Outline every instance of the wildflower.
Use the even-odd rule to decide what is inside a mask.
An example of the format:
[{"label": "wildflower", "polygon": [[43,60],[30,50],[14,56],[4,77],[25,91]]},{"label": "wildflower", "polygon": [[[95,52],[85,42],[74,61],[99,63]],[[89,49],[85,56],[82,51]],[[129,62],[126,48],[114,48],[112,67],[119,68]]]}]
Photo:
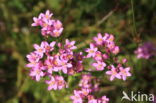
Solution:
[{"label": "wildflower", "polygon": [[77,48],[75,45],[74,47],[75,41],[71,41],[71,42],[67,39],[66,39],[65,43],[65,47],[64,45],[65,49],[68,49],[72,50]]},{"label": "wildflower", "polygon": [[137,58],[149,59],[150,57],[155,56],[156,56],[156,48],[151,42],[147,42],[145,43],[139,47],[138,48],[135,52],[135,53],[137,56]]},{"label": "wildflower", "polygon": [[44,74],[42,70],[38,68],[33,68],[32,70],[31,68],[30,75],[30,76],[35,77],[36,81],[37,81],[41,80],[39,79],[44,76]]},{"label": "wildflower", "polygon": [[94,57],[97,50],[97,48],[95,48],[93,44],[90,44],[90,48],[89,48],[84,51],[88,52],[87,58],[88,57],[89,58],[90,57]]},{"label": "wildflower", "polygon": [[50,19],[53,14],[52,12],[51,14],[49,10],[48,10],[44,13],[46,14],[42,14],[42,17],[46,19]]},{"label": "wildflower", "polygon": [[101,34],[102,33],[98,33],[96,38],[95,36],[93,39],[96,43],[98,45],[102,45],[103,43],[103,38]]},{"label": "wildflower", "polygon": [[54,29],[52,33],[51,31],[49,34],[54,37],[59,37],[61,34],[63,30],[63,28],[62,28],[58,30]]},{"label": "wildflower", "polygon": [[102,96],[99,100],[98,98],[98,103],[108,103],[109,102],[109,98],[105,97],[107,96]]},{"label": "wildflower", "polygon": [[96,68],[97,71],[101,71],[105,69],[103,68],[107,65],[103,62],[97,61],[97,63],[93,63],[92,65]]},{"label": "wildflower", "polygon": [[93,95],[89,95],[87,96],[88,98],[88,103],[98,103],[97,100],[98,99],[95,99]]},{"label": "wildflower", "polygon": [[126,80],[127,75],[128,76],[131,76],[131,73],[129,73],[130,69],[130,67],[125,68],[121,67],[119,68],[120,70],[120,74],[122,79],[125,80]]},{"label": "wildflower", "polygon": [[106,72],[107,75],[111,75],[110,80],[110,81],[114,80],[114,78],[122,79],[121,78],[121,77],[119,73],[118,73],[116,69],[112,64],[111,69],[111,70]]},{"label": "wildflower", "polygon": [[57,88],[57,83],[55,79],[55,77],[51,76],[49,81],[48,79],[46,82],[48,84],[48,88],[47,88],[49,91],[53,89],[56,90]]},{"label": "wildflower", "polygon": [[83,103],[83,100],[80,94],[80,91],[74,90],[74,96],[69,97],[71,98],[72,101],[73,99],[73,103]]},{"label": "wildflower", "polygon": [[66,83],[63,77],[61,76],[55,76],[55,80],[57,81],[57,87],[59,90],[65,87],[66,87]]},{"label": "wildflower", "polygon": [[119,52],[119,47],[117,46],[115,46],[112,51],[113,54],[118,54]]},{"label": "wildflower", "polygon": [[36,44],[34,44],[34,48],[36,49],[36,53],[40,55],[42,58],[44,53],[45,53],[44,42],[43,43],[42,41],[40,46]]},{"label": "wildflower", "polygon": [[54,41],[49,44],[47,44],[49,43],[45,41],[44,43],[43,41],[45,50],[46,53],[50,52],[54,50],[54,45],[55,47],[56,42]]},{"label": "wildflower", "polygon": [[102,61],[103,57],[102,59],[102,53],[100,51],[96,51],[95,54],[94,59],[97,61]]}]

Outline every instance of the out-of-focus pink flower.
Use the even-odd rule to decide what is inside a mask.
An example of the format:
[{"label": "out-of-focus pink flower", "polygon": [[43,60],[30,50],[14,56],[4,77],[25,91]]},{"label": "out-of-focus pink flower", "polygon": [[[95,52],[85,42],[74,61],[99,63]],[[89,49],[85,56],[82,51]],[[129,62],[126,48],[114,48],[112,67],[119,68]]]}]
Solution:
[{"label": "out-of-focus pink flower", "polygon": [[97,63],[93,63],[92,65],[96,68],[97,71],[101,71],[105,69],[103,68],[107,65],[103,62],[97,61]]},{"label": "out-of-focus pink flower", "polygon": [[94,59],[97,61],[102,61],[103,57],[102,59],[102,53],[100,51],[96,51],[95,54]]},{"label": "out-of-focus pink flower", "polygon": [[83,100],[80,94],[82,92],[75,90],[74,91],[74,95],[70,97],[73,102],[74,103],[83,103]]},{"label": "out-of-focus pink flower", "polygon": [[156,46],[154,46],[151,42],[147,42],[145,43],[139,47],[138,48],[135,52],[135,53],[137,56],[137,58],[149,59],[150,57],[155,56],[156,56]]},{"label": "out-of-focus pink flower", "polygon": [[118,54],[120,50],[118,46],[115,46],[112,50],[113,55],[114,54]]},{"label": "out-of-focus pink flower", "polygon": [[51,76],[49,81],[48,79],[46,82],[48,84],[48,88],[47,88],[49,91],[53,89],[56,90],[57,88],[57,82],[53,76]]},{"label": "out-of-focus pink flower", "polygon": [[97,99],[95,99],[93,95],[89,95],[87,96],[88,98],[88,103],[98,103]]},{"label": "out-of-focus pink flower", "polygon": [[71,41],[71,42],[67,39],[66,39],[64,48],[65,47],[67,49],[68,49],[72,50],[77,48],[75,45],[74,47],[75,41]]},{"label": "out-of-focus pink flower", "polygon": [[110,80],[110,81],[114,80],[114,78],[122,79],[121,78],[121,77],[119,73],[118,73],[116,68],[112,65],[111,68],[111,70],[106,72],[107,75],[111,75]]},{"label": "out-of-focus pink flower", "polygon": [[103,54],[104,61],[105,60],[109,58],[110,57],[106,54]]},{"label": "out-of-focus pink flower", "polygon": [[123,80],[127,80],[126,79],[127,76],[131,76],[131,73],[128,71],[130,71],[130,67],[125,68],[121,67],[119,68],[121,77]]},{"label": "out-of-focus pink flower", "polygon": [[93,46],[95,45],[91,44],[90,43],[90,48],[89,48],[85,50],[88,54],[87,56],[88,58],[93,57],[94,57],[96,52],[98,49]]},{"label": "out-of-focus pink flower", "polygon": [[98,45],[102,45],[103,43],[103,38],[101,33],[98,33],[96,38],[95,36],[93,39],[96,43]]},{"label": "out-of-focus pink flower", "polygon": [[33,68],[32,70],[31,68],[30,75],[31,77],[35,77],[35,80],[37,81],[41,80],[39,79],[44,76],[44,75],[43,71],[39,68]]},{"label": "out-of-focus pink flower", "polygon": [[91,82],[90,84],[91,80],[91,76],[92,78],[91,74],[83,74],[82,77],[81,82],[80,80],[79,86],[83,88],[90,88],[91,86]]},{"label": "out-of-focus pink flower", "polygon": [[55,79],[57,83],[57,87],[59,90],[65,87],[66,87],[66,83],[63,77],[61,76],[55,76]]},{"label": "out-of-focus pink flower", "polygon": [[51,14],[49,10],[48,10],[44,13],[46,14],[42,14],[42,17],[48,19],[50,19],[53,14],[52,12]]},{"label": "out-of-focus pink flower", "polygon": [[48,81],[47,79],[46,83],[48,84],[48,90],[50,90],[55,89],[53,90],[61,89],[65,87],[66,87],[66,83],[63,77],[61,76],[55,75],[57,76],[50,76],[50,80]]},{"label": "out-of-focus pink flower", "polygon": [[56,20],[53,25],[55,29],[59,30],[60,29],[62,28],[62,24],[60,20]]},{"label": "out-of-focus pink flower", "polygon": [[41,58],[40,55],[37,54],[37,52],[32,52],[26,56],[29,62],[38,62],[40,59]]},{"label": "out-of-focus pink flower", "polygon": [[43,43],[42,41],[40,46],[36,44],[34,44],[34,48],[36,49],[36,53],[38,53],[42,58],[44,53],[45,53],[45,50],[44,45],[45,47],[44,42]]},{"label": "out-of-focus pink flower", "polygon": [[63,28],[62,28],[58,30],[57,29],[53,30],[54,31],[49,34],[54,37],[59,37],[61,34],[63,30]]},{"label": "out-of-focus pink flower", "polygon": [[109,102],[109,98],[105,97],[107,96],[102,96],[102,98],[98,99],[98,103],[108,103]]},{"label": "out-of-focus pink flower", "polygon": [[61,69],[63,72],[63,73],[67,74],[68,67],[69,68],[73,67],[72,66],[72,64],[67,62],[68,61],[62,60],[61,59],[60,66],[61,64]]},{"label": "out-of-focus pink flower", "polygon": [[49,44],[49,43],[45,41],[43,42],[44,44],[45,52],[47,53],[53,51],[54,47],[56,43],[55,41],[54,41]]}]

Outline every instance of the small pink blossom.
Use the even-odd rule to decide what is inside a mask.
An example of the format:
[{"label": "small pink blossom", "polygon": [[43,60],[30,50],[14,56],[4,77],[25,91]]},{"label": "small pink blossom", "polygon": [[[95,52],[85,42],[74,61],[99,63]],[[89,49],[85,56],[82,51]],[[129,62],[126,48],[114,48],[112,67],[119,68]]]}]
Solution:
[{"label": "small pink blossom", "polygon": [[56,29],[54,29],[53,32],[50,33],[51,36],[55,37],[59,37],[63,31],[63,28],[62,28],[58,30]]},{"label": "small pink blossom", "polygon": [[90,48],[89,48],[84,51],[88,52],[88,53],[87,57],[90,58],[90,57],[94,57],[96,52],[98,49],[93,46],[95,45],[91,44],[90,43]]},{"label": "small pink blossom", "polygon": [[42,41],[40,46],[36,44],[34,44],[34,48],[36,49],[36,53],[38,53],[42,58],[44,53],[45,53],[45,50],[44,45],[45,47],[44,42],[43,43]]},{"label": "small pink blossom", "polygon": [[65,47],[67,49],[68,49],[72,50],[77,48],[75,45],[74,47],[75,41],[71,41],[71,42],[67,39],[66,39],[64,48]]},{"label": "small pink blossom", "polygon": [[49,81],[48,79],[46,82],[48,85],[48,89],[49,91],[53,89],[56,90],[57,88],[57,82],[53,76],[51,76]]},{"label": "small pink blossom", "polygon": [[129,73],[130,69],[130,67],[125,68],[121,67],[119,68],[120,70],[120,74],[123,80],[126,80],[126,77],[131,76],[131,73]]},{"label": "small pink blossom", "polygon": [[119,73],[118,73],[116,69],[112,64],[111,69],[111,70],[106,72],[107,75],[111,75],[110,80],[110,81],[114,80],[114,78],[122,79],[121,78],[121,77]]},{"label": "small pink blossom", "polygon": [[98,45],[102,45],[103,43],[103,38],[101,34],[102,33],[98,33],[96,38],[95,36],[93,39],[96,43]]},{"label": "small pink blossom", "polygon": [[102,61],[103,57],[102,59],[102,53],[100,51],[96,51],[95,54],[94,59],[97,61]]},{"label": "small pink blossom", "polygon": [[44,74],[42,70],[38,68],[33,68],[30,72],[30,76],[33,77],[35,77],[36,81],[37,81],[41,80],[39,79],[44,76]]},{"label": "small pink blossom", "polygon": [[44,44],[44,46],[46,53],[50,52],[54,50],[54,47],[56,43],[55,41],[51,42],[49,45],[48,42],[43,42]]},{"label": "small pink blossom", "polygon": [[75,90],[74,91],[74,95],[70,97],[73,102],[74,103],[83,103],[83,100],[80,94],[82,92]]},{"label": "small pink blossom", "polygon": [[118,54],[120,50],[118,46],[115,46],[112,51],[113,54]]},{"label": "small pink blossom", "polygon": [[59,90],[65,87],[66,87],[66,83],[63,77],[61,76],[55,76],[55,80],[57,81],[57,87]]},{"label": "small pink blossom", "polygon": [[97,71],[101,71],[105,69],[103,68],[107,65],[103,62],[97,61],[97,63],[93,63],[92,65],[96,68]]},{"label": "small pink blossom", "polygon": [[109,102],[109,98],[105,97],[107,96],[102,96],[101,100],[102,102],[100,103],[108,103]]}]

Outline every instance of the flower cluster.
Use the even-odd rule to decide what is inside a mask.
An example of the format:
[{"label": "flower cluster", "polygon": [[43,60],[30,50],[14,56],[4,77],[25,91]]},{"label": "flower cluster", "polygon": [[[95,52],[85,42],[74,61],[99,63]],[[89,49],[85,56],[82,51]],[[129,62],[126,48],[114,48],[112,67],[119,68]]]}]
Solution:
[{"label": "flower cluster", "polygon": [[[114,41],[114,36],[111,34],[105,33],[105,34],[103,37],[101,33],[98,33],[96,38],[95,36],[93,39],[96,42],[90,44],[90,48],[89,48],[85,50],[88,54],[87,54],[86,58],[93,58],[95,62],[96,63],[92,63],[92,66],[95,67],[96,71],[103,71],[106,67],[106,65],[109,71],[106,72],[107,75],[111,75],[110,78],[111,81],[115,78],[126,80],[127,75],[128,76],[131,76],[130,72],[129,74],[130,68],[131,67],[126,67],[125,69],[124,64],[128,61],[124,58],[121,63],[119,62],[118,58],[110,56],[114,54],[115,55],[119,53],[119,46],[116,45]],[[113,62],[112,61],[113,59],[114,63],[110,65],[109,61]],[[116,68],[114,65],[115,64],[118,66]],[[107,64],[105,63],[109,63],[109,65]]]},{"label": "flower cluster", "polygon": [[43,13],[39,13],[41,14],[37,17],[35,17],[33,18],[34,22],[33,24],[32,22],[32,26],[40,26],[41,28],[41,34],[44,36],[52,35],[50,36],[55,37],[59,37],[61,34],[63,30],[62,24],[61,21],[52,19],[51,18],[53,14],[49,12],[51,11],[47,10],[45,14]]},{"label": "flower cluster", "polygon": [[[67,88],[68,87],[68,83],[66,82],[66,78],[64,78],[64,76],[68,78],[68,77],[80,72],[88,72],[87,74],[83,74],[81,79],[79,83],[79,88],[81,89],[75,90],[74,89],[74,94],[75,95],[71,96],[71,100],[75,103],[81,103],[85,102],[92,103],[109,103],[109,99],[105,96],[100,97],[102,98],[95,98],[97,97],[93,95],[100,90],[99,86],[99,82],[96,82],[98,78],[94,77],[91,75],[92,71],[86,71],[86,67],[85,69],[83,65],[83,60],[87,58],[93,58],[94,62],[92,64],[96,71],[102,71],[106,70],[106,75],[110,75],[110,79],[111,81],[115,78],[126,80],[127,77],[132,75],[129,71],[130,71],[130,67],[125,67],[125,63],[127,62],[127,59],[123,58],[124,59],[120,60],[116,57],[119,52],[120,51],[119,46],[116,45],[114,41],[114,36],[111,34],[105,33],[104,37],[100,32],[97,36],[92,39],[96,42],[90,43],[90,47],[85,50],[88,54],[84,57],[82,52],[76,53],[73,51],[78,48],[75,45],[75,41],[69,41],[67,38],[64,43],[62,41],[60,42],[53,41],[49,43],[46,41],[42,41],[40,45],[36,44],[34,44],[34,49],[36,50],[32,52],[26,56],[29,62],[26,66],[30,68],[30,77],[31,77],[37,81],[43,80],[48,86],[47,90],[59,90],[63,88]],[[43,13],[40,14],[39,17],[35,17],[33,18],[34,22],[31,26],[40,26],[41,28],[41,34],[44,36],[48,37],[49,34],[53,37],[59,37],[61,34],[63,30],[62,24],[59,20],[55,20],[51,19],[52,15],[48,9],[45,14]]]},{"label": "flower cluster", "polygon": [[[32,69],[30,71],[30,76],[36,80],[37,81],[39,81],[41,77],[47,76],[50,77],[50,81],[46,81],[47,84],[49,85],[48,90],[55,89],[60,89],[66,86],[66,84],[62,76],[58,76],[58,72],[62,72],[65,74],[73,75],[74,73],[79,72],[83,70],[83,66],[82,63],[83,57],[81,52],[79,53],[74,53],[73,50],[77,48],[76,47],[75,45],[74,47],[75,41],[71,41],[71,43],[67,38],[64,46],[60,43],[57,43],[54,41],[49,44],[49,43],[45,41],[41,42],[41,44],[40,45],[34,44],[35,51],[27,55],[28,60],[29,62],[26,66]],[[59,49],[58,50],[56,54],[54,51],[54,49],[56,44]],[[54,75],[54,76],[52,75],[53,73]]]},{"label": "flower cluster", "polygon": [[137,49],[135,52],[135,53],[137,56],[137,58],[149,59],[150,57],[155,56],[156,56],[156,48],[151,42],[147,42],[145,43],[139,47]]},{"label": "flower cluster", "polygon": [[91,103],[107,103],[109,102],[109,98],[105,97],[107,96],[103,96],[100,98],[96,99],[94,95],[92,95],[93,93],[99,90],[98,84],[93,85],[92,82],[94,79],[93,79],[91,74],[85,74],[81,76],[83,77],[82,78],[79,84],[79,87],[82,87],[78,90],[74,90],[74,94],[75,95],[71,96],[71,101],[72,99],[73,103],[82,103],[86,102]]}]

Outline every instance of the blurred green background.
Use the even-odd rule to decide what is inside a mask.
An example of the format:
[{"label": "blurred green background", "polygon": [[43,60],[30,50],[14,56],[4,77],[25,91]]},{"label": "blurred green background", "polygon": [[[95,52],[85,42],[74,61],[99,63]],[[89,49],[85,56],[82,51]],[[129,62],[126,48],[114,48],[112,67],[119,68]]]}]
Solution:
[{"label": "blurred green background", "polygon": [[[110,103],[121,103],[120,99],[121,100],[123,90],[130,94],[130,91],[145,93],[149,94],[150,93],[156,94],[156,57],[149,60],[137,59],[134,53],[138,45],[146,41],[150,41],[156,44],[156,0],[0,0],[0,103],[71,103],[69,97],[71,94],[73,89],[77,87],[76,84],[77,78],[70,78],[74,81],[70,84],[73,85],[68,89],[64,89],[60,91],[52,91],[48,92],[45,83],[41,82],[36,82],[31,79],[28,75],[29,69],[25,67],[26,62],[26,55],[33,50],[33,43],[40,43],[43,39],[38,29],[31,27],[31,23],[33,22],[32,17],[37,16],[41,12],[45,12],[47,9],[54,13],[53,18],[60,19],[63,23],[64,30],[61,38],[68,38],[77,41],[78,50],[76,51],[81,51],[88,46],[89,43],[93,36],[94,36],[99,32],[104,33],[106,32],[114,34],[116,39],[117,44],[121,46],[121,52],[119,56],[121,58],[125,57],[129,60],[128,64],[132,67],[132,76],[125,82],[121,80],[117,80],[110,82],[108,78],[104,75],[102,84],[100,85],[101,91],[100,91],[103,95],[107,95],[110,99]],[[149,103],[147,102],[132,102],[135,103]],[[130,103],[125,100],[122,103]]]}]

